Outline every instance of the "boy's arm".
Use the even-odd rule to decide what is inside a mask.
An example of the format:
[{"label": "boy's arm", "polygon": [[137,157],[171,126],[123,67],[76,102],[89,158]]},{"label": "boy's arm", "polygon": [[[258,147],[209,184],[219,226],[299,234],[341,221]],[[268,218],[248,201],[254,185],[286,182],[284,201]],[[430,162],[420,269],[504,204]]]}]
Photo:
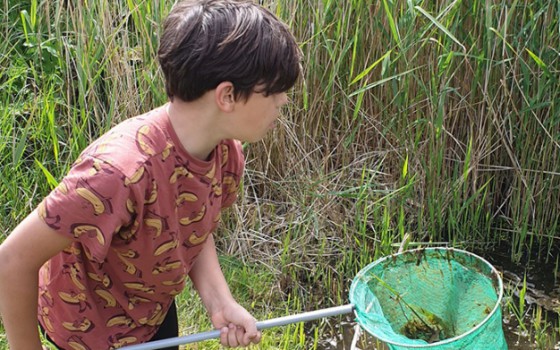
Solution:
[{"label": "boy's arm", "polygon": [[21,222],[0,246],[0,312],[11,350],[33,350],[42,348],[38,331],[37,305],[38,307],[38,272],[40,268],[48,259],[68,246],[72,241],[54,231],[43,222],[35,210]]},{"label": "boy's arm", "polygon": [[200,296],[202,301],[209,313],[213,324],[216,328],[221,330],[220,336],[222,345],[234,347],[239,346],[246,346],[252,343],[259,343],[262,334],[256,328],[256,320],[250,315],[248,311],[236,302],[232,296],[219,264],[218,257],[216,251],[213,235],[209,235],[204,247],[201,252],[189,274],[192,281]]}]

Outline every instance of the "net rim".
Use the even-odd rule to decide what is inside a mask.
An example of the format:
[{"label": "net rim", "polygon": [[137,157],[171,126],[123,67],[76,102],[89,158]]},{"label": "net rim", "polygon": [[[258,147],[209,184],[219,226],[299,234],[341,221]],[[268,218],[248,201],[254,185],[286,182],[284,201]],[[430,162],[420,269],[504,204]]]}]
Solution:
[{"label": "net rim", "polygon": [[[485,259],[475,254],[465,250],[448,247],[428,247],[424,248],[419,248],[396,253],[377,259],[360,270],[353,280],[349,292],[350,298],[353,294],[359,279],[368,271],[375,266],[384,262],[389,259],[393,259],[400,255],[409,254],[421,251],[438,251],[455,252],[470,256],[475,259],[479,260],[490,268],[491,273],[495,276],[498,282],[498,297],[492,311],[474,327],[468,331],[457,336],[433,343],[421,344],[406,344],[394,341],[378,335],[371,333],[367,330],[366,331],[378,339],[389,344],[409,348],[433,348],[444,345],[449,344],[464,338],[475,332],[486,324],[500,308],[503,297],[503,281],[497,269]],[[359,318],[356,312],[355,312],[358,322],[362,328]]]}]

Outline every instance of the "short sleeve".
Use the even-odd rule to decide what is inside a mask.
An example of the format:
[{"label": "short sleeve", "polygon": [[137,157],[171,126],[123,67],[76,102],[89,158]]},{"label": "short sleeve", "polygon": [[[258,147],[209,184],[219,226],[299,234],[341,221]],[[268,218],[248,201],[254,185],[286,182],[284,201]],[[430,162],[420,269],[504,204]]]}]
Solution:
[{"label": "short sleeve", "polygon": [[51,228],[73,240],[80,242],[89,258],[99,263],[103,262],[110,246],[114,233],[131,221],[131,215],[127,208],[127,203],[131,192],[126,183],[124,175],[107,163],[91,157],[84,157],[76,162],[68,174],[60,183],[41,203],[38,208],[39,215],[46,224]]},{"label": "short sleeve", "polygon": [[231,140],[221,145],[222,149],[222,208],[231,207],[237,198],[240,183],[242,179],[243,175],[245,160],[241,142],[235,140]]}]

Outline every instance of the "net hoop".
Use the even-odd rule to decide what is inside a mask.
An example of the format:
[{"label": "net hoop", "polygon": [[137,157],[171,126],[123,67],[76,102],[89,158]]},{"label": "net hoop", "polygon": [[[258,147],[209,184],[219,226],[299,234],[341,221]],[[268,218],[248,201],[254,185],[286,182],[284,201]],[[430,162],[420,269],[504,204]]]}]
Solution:
[{"label": "net hoop", "polygon": [[356,305],[352,297],[360,279],[366,275],[372,268],[389,260],[405,254],[413,254],[421,252],[451,252],[465,255],[479,261],[490,269],[491,274],[487,277],[492,277],[497,283],[496,287],[497,299],[494,306],[487,316],[480,321],[476,326],[461,334],[438,342],[423,344],[406,344],[394,341],[383,336],[371,332],[363,327],[366,331],[376,338],[388,344],[409,348],[435,348],[461,340],[467,337],[486,325],[500,308],[503,296],[503,281],[497,269],[483,258],[473,253],[464,250],[446,247],[431,247],[427,248],[420,248],[397,253],[383,257],[369,264],[358,272],[352,282],[349,293],[351,302]]}]

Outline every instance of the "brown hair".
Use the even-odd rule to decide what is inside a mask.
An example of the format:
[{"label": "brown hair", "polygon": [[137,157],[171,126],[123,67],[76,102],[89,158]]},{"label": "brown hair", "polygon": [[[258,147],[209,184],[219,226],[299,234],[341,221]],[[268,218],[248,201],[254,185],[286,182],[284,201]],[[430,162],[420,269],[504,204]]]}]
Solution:
[{"label": "brown hair", "polygon": [[222,82],[229,81],[234,85],[235,98],[248,99],[258,84],[260,92],[267,95],[286,91],[294,85],[300,73],[300,51],[295,39],[286,25],[265,8],[246,0],[187,0],[176,4],[164,22],[158,55],[159,62],[165,77],[166,92],[171,101],[175,96],[184,101],[193,101]]}]

